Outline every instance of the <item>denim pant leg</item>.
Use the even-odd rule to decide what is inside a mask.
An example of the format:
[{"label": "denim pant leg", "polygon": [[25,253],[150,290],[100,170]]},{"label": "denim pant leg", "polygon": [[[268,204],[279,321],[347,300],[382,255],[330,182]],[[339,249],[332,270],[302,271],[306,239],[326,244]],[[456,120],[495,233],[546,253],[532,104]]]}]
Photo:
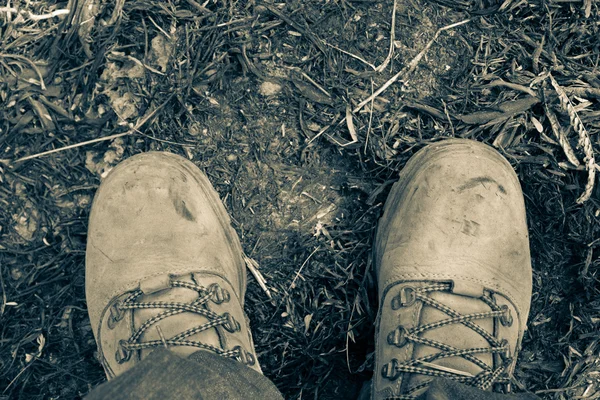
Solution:
[{"label": "denim pant leg", "polygon": [[268,379],[256,371],[234,360],[222,357],[207,351],[198,351],[187,359],[182,358],[165,349],[156,349],[138,364],[118,377],[99,386],[93,390],[86,396],[86,400],[96,400],[100,399],[123,400],[144,399],[148,400],[179,399],[183,400],[200,399],[208,400],[219,399],[239,400],[244,399],[283,399],[280,393]]},{"label": "denim pant leg", "polygon": [[467,386],[450,380],[437,378],[432,383],[426,393],[422,396],[422,400],[540,400],[540,398],[532,394],[525,393],[521,394],[497,394]]}]

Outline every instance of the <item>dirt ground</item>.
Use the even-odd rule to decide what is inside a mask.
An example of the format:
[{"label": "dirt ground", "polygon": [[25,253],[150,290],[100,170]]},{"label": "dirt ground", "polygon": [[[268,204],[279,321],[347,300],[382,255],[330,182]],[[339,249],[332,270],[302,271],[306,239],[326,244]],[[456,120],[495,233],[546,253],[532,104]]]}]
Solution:
[{"label": "dirt ground", "polygon": [[[472,138],[495,146],[514,166],[525,192],[534,271],[534,293],[529,325],[513,386],[548,399],[597,398],[600,392],[599,348],[600,290],[597,273],[600,262],[600,193],[590,178],[600,143],[599,11],[594,1],[515,1],[313,0],[280,2],[220,0],[196,1],[47,1],[14,1],[0,12],[0,278],[0,399],[79,398],[104,380],[86,311],[84,283],[86,229],[90,205],[100,181],[120,160],[144,151],[163,150],[186,156],[207,173],[231,215],[247,256],[257,262],[270,290],[272,300],[250,276],[246,304],[262,368],[287,398],[354,398],[373,373],[373,326],[378,301],[370,256],[372,236],[389,188],[410,156],[428,143],[450,137]],[[28,160],[22,158],[54,149],[62,150]],[[388,82],[389,87],[376,96],[371,96]]]}]

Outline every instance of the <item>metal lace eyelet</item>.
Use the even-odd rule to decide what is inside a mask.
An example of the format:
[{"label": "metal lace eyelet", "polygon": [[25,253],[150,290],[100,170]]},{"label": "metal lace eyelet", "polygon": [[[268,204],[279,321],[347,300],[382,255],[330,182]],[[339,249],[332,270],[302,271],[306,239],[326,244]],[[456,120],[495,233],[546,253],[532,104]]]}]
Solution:
[{"label": "metal lace eyelet", "polygon": [[217,284],[213,284],[210,289],[212,293],[212,299],[213,303],[217,304],[221,304],[225,302],[229,302],[231,297],[229,292],[228,290],[223,288]]},{"label": "metal lace eyelet", "polygon": [[500,356],[504,362],[505,361],[510,360],[512,357],[510,345],[507,339],[503,339],[500,343],[500,347],[504,348],[504,351],[500,353]]},{"label": "metal lace eyelet", "polygon": [[389,333],[387,337],[388,344],[393,345],[397,347],[402,347],[406,345],[408,341],[406,337],[407,333],[406,329],[402,326],[398,326],[395,330]]},{"label": "metal lace eyelet", "polygon": [[394,380],[398,378],[399,377],[399,373],[397,370],[398,364],[398,360],[394,358],[388,363],[383,365],[381,371],[382,377],[383,377],[390,380]]},{"label": "metal lace eyelet", "polygon": [[248,365],[252,366],[256,364],[256,360],[255,355],[249,352],[245,354],[247,354],[247,358],[248,360],[247,365]]},{"label": "metal lace eyelet", "polygon": [[223,315],[226,319],[226,320],[225,324],[223,324],[224,330],[225,328],[228,332],[233,333],[241,330],[240,324],[233,318],[233,317],[230,313],[226,313]]},{"label": "metal lace eyelet", "polygon": [[512,326],[513,322],[513,319],[511,311],[508,305],[503,305],[500,307],[503,312],[503,313],[500,317],[500,321],[503,326],[508,327]]},{"label": "metal lace eyelet", "polygon": [[406,286],[401,288],[399,294],[392,299],[391,305],[393,310],[397,310],[403,307],[410,307],[415,303],[416,299],[416,293],[414,288],[410,286]]},{"label": "metal lace eyelet", "polygon": [[132,352],[125,348],[128,342],[125,340],[120,340],[118,346],[115,356],[115,358],[118,364],[121,364],[128,361],[131,357]]},{"label": "metal lace eyelet", "polygon": [[247,352],[240,346],[235,346],[233,350],[238,352],[238,357],[237,355],[238,361],[239,361],[245,365],[249,365],[251,366],[255,364],[256,360],[253,354],[249,352]]},{"label": "metal lace eyelet", "polygon": [[114,329],[116,325],[116,323],[123,319],[124,315],[125,315],[124,311],[120,308],[121,304],[120,302],[116,302],[110,307],[109,311],[110,313],[107,321],[107,325],[110,330]]}]

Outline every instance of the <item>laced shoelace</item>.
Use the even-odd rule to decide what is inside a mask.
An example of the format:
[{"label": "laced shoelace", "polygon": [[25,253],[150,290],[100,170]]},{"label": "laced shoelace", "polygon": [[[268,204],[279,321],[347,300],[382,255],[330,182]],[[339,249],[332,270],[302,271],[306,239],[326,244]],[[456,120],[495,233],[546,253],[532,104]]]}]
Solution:
[{"label": "laced shoelace", "polygon": [[[382,373],[383,377],[394,381],[403,373],[419,374],[427,376],[448,378],[464,384],[484,390],[488,389],[494,384],[508,384],[509,380],[505,373],[512,362],[510,347],[507,340],[498,340],[497,327],[495,323],[493,335],[472,321],[488,318],[498,319],[503,326],[511,326],[513,321],[510,310],[506,305],[499,306],[491,296],[485,295],[479,298],[490,307],[490,311],[464,315],[428,296],[427,293],[438,291],[451,291],[451,283],[438,283],[427,287],[415,288],[408,286],[402,288],[399,295],[392,300],[392,309],[409,306],[418,301],[445,313],[449,318],[409,329],[399,326],[388,335],[388,344],[401,347],[410,343],[426,345],[439,349],[441,352],[399,363],[397,359],[392,359],[390,363],[383,366]],[[436,328],[459,323],[468,327],[480,335],[489,343],[490,347],[458,349],[438,341],[420,337],[419,334]],[[450,357],[461,357],[479,366],[482,370],[479,374],[474,375],[432,364],[432,361]],[[428,386],[431,381],[426,381],[408,389],[405,395],[387,398],[397,400],[412,400],[417,398],[415,393]],[[474,355],[489,353],[500,356],[500,363],[494,356],[494,363],[500,366],[491,367]]]},{"label": "laced shoelace", "polygon": [[[230,293],[217,284],[213,284],[208,288],[192,283],[181,281],[170,281],[170,288],[186,288],[198,292],[199,297],[190,303],[157,301],[151,302],[141,302],[137,299],[144,294],[141,290],[135,290],[121,302],[117,302],[111,307],[108,325],[110,329],[118,321],[123,318],[125,310],[148,309],[165,309],[163,311],[145,321],[127,340],[121,340],[116,355],[117,362],[122,363],[128,361],[134,351],[159,347],[180,346],[188,346],[211,351],[221,356],[236,359],[244,364],[251,365],[255,363],[254,355],[244,350],[241,346],[235,346],[231,351],[195,340],[185,340],[190,336],[207,330],[221,326],[228,332],[233,333],[241,330],[240,324],[228,313],[220,315],[210,310],[207,304],[210,300],[217,305],[230,300]],[[205,317],[207,322],[187,330],[167,339],[161,336],[161,340],[140,341],[141,336],[150,328],[161,320],[185,312],[191,312]]]}]

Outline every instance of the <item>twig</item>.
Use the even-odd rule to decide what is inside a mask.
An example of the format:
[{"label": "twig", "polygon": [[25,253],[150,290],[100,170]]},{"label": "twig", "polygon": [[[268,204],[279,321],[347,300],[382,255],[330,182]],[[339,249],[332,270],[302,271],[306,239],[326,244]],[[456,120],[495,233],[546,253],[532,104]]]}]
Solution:
[{"label": "twig", "polygon": [[151,16],[148,16],[148,18],[153,25],[164,35],[167,39],[172,40],[172,37],[162,28],[153,20]]},{"label": "twig", "polygon": [[315,81],[307,74],[304,71],[300,70],[300,74],[311,83],[319,90],[326,95],[326,96],[331,97],[331,94],[321,86]]},{"label": "twig", "polygon": [[8,14],[15,13],[20,15],[27,19],[34,21],[37,21],[49,19],[62,15],[66,15],[70,13],[70,9],[60,9],[49,13],[43,14],[38,15],[26,10],[20,10],[16,8],[10,7],[0,7],[0,13],[6,13]]},{"label": "twig", "polygon": [[584,192],[576,201],[578,204],[582,204],[591,197],[595,181],[595,175],[597,167],[595,161],[594,152],[589,135],[583,123],[577,113],[572,103],[564,91],[554,78],[550,72],[548,76],[552,85],[557,93],[563,110],[567,112],[569,116],[571,124],[577,132],[579,136],[579,147],[582,147],[585,155],[584,161],[588,172],[588,178]]},{"label": "twig", "polygon": [[189,4],[195,8],[198,11],[209,14],[212,14],[212,11],[211,11],[205,7],[193,0],[186,0],[188,4]]},{"label": "twig", "polygon": [[316,252],[320,250],[320,246],[311,252],[311,253],[306,259],[301,266],[297,272],[287,291],[289,293],[290,291],[294,286],[297,279],[300,275],[305,266],[309,263],[308,262]]},{"label": "twig", "polygon": [[520,91],[528,94],[533,97],[537,97],[537,94],[531,89],[522,85],[504,81],[501,79],[497,79],[484,86],[489,88],[493,87],[497,87],[499,86],[504,87],[518,91]]},{"label": "twig", "polygon": [[301,75],[312,84],[320,91],[326,95],[326,96],[331,97],[331,94],[314,80],[307,74],[299,68],[297,67],[289,66],[285,66],[285,68],[289,69],[298,73]]},{"label": "twig", "polygon": [[258,269],[258,263],[253,259],[249,257],[244,254],[243,257],[245,261],[247,267],[250,271],[261,288],[265,293],[270,300],[272,300],[272,295],[269,289],[266,284],[266,280],[262,274]]},{"label": "twig", "polygon": [[390,45],[388,54],[386,58],[380,66],[375,69],[378,73],[379,72],[383,71],[389,64],[393,57],[395,45],[395,34],[396,16],[397,0],[394,0],[392,13],[392,17],[390,35]]},{"label": "twig", "polygon": [[402,77],[411,73],[416,67],[420,61],[442,32],[452,29],[470,22],[472,20],[468,19],[449,25],[439,29],[419,54],[407,65],[399,72],[390,79],[374,93],[366,99],[361,102],[353,111],[355,114],[373,99],[377,97],[382,93],[390,86]]},{"label": "twig", "polygon": [[[367,154],[367,149],[369,138],[372,128],[373,109],[374,107],[374,98],[373,98],[370,105],[369,110],[369,119],[367,133],[365,138],[364,153],[365,154]],[[374,83],[372,78],[371,80],[371,92],[373,92],[374,87]]]},{"label": "twig", "polygon": [[373,70],[377,70],[377,67],[371,63],[367,61],[361,57],[344,50],[336,46],[325,41],[323,41],[324,44],[335,49],[336,50],[342,52],[342,53],[347,55],[360,61],[372,68]]}]

